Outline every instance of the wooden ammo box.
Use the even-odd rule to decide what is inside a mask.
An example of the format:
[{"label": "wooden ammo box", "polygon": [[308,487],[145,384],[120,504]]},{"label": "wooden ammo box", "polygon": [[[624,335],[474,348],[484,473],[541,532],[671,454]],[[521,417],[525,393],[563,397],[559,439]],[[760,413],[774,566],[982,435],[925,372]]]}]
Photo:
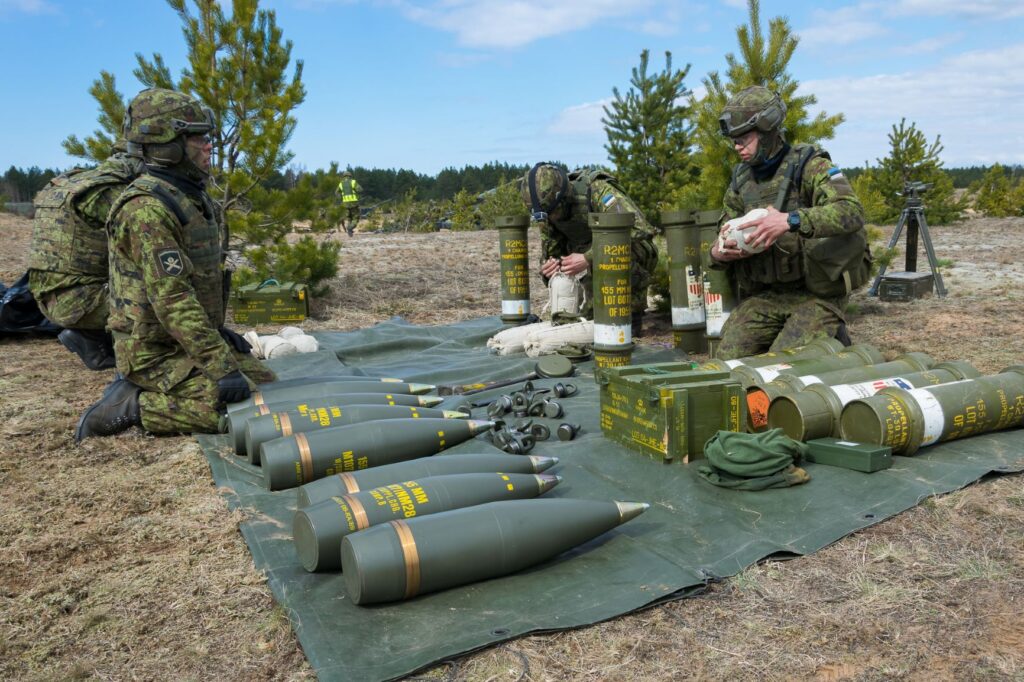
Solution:
[{"label": "wooden ammo box", "polygon": [[885,274],[880,281],[878,290],[880,300],[892,302],[908,302],[922,297],[933,292],[934,284],[934,278],[932,272],[894,272]]},{"label": "wooden ammo box", "polygon": [[234,290],[231,298],[234,322],[240,324],[289,324],[303,321],[308,316],[308,298],[306,285],[289,282],[279,283],[275,280],[268,280],[260,284],[251,284],[240,287]]},{"label": "wooden ammo box", "polygon": [[605,436],[633,450],[667,462],[678,460],[683,462],[702,457],[704,443],[719,430],[741,431],[746,420],[744,392],[740,384],[729,378],[729,371],[687,369],[690,363],[666,363],[658,365],[598,369],[597,378],[600,388],[600,423]]}]

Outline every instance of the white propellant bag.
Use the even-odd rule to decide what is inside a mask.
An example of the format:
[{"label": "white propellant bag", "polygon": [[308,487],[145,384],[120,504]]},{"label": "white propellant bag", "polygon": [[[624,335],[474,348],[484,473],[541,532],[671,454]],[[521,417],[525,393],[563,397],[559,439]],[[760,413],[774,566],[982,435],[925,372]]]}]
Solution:
[{"label": "white propellant bag", "polygon": [[510,355],[524,352],[524,342],[531,331],[551,327],[551,322],[539,322],[532,324],[518,326],[503,330],[487,340],[486,346],[498,355]]},{"label": "white propellant bag", "polygon": [[586,291],[580,281],[586,272],[571,276],[557,271],[548,281],[549,295],[549,300],[545,309],[550,311],[552,318],[557,314],[563,314],[571,316],[578,316],[586,301]]},{"label": "white propellant bag", "polygon": [[252,347],[251,354],[258,359],[267,359],[299,353],[316,352],[319,348],[318,341],[313,337],[306,334],[298,327],[285,327],[277,334],[260,336],[253,329],[247,332],[242,336]]},{"label": "white propellant bag", "polygon": [[763,208],[755,208],[743,216],[726,222],[719,238],[719,250],[724,249],[724,242],[730,240],[735,240],[739,249],[745,252],[754,254],[763,252],[766,248],[763,242],[756,247],[747,244],[747,240],[757,228],[753,225],[740,230],[739,226],[751,221],[756,220],[768,215],[768,211]]},{"label": "white propellant bag", "polygon": [[589,345],[594,343],[594,321],[582,321],[580,322],[548,327],[544,329],[531,330],[524,342],[524,349],[527,355],[531,357],[552,354],[567,344]]}]

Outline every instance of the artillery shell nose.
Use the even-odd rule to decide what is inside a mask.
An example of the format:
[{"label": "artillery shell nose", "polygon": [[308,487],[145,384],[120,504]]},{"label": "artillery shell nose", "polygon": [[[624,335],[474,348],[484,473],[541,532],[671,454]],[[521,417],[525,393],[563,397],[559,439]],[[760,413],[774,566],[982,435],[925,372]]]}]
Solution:
[{"label": "artillery shell nose", "polygon": [[436,385],[432,385],[413,383],[408,384],[410,393],[415,395],[427,393],[435,389]]},{"label": "artillery shell nose", "polygon": [[419,398],[420,402],[420,406],[428,407],[432,407],[437,405],[443,402],[444,398],[437,396],[423,396]]},{"label": "artillery shell nose", "polygon": [[617,501],[614,503],[618,506],[621,520],[624,523],[640,515],[650,507],[649,503],[629,502],[621,502]]}]

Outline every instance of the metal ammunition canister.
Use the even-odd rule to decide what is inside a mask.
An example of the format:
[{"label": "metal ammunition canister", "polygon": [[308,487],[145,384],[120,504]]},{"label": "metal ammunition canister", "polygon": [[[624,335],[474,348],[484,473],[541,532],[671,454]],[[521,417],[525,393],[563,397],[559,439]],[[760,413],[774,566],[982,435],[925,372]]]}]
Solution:
[{"label": "metal ammunition canister", "polygon": [[432,455],[493,428],[494,422],[468,419],[425,419],[397,419],[365,422],[299,434],[266,442],[261,445],[260,456],[265,485],[270,491],[295,487],[326,476]]},{"label": "metal ammunition canister", "polygon": [[495,222],[499,237],[499,255],[501,267],[501,297],[502,301],[501,320],[509,324],[518,324],[526,321],[530,313],[530,278],[528,244],[529,216],[523,215],[497,216]]},{"label": "metal ammunition canister", "polygon": [[767,418],[769,428],[782,428],[790,438],[802,441],[840,435],[840,417],[844,406],[854,400],[870,396],[888,387],[919,388],[982,376],[979,372],[965,361],[938,363],[929,370],[857,382],[831,386],[823,383],[815,383],[796,393],[780,396],[771,402]]},{"label": "metal ammunition canister", "polygon": [[729,316],[738,303],[736,292],[728,271],[710,268],[711,252],[712,245],[717,241],[720,229],[719,221],[722,215],[720,211],[701,211],[697,217],[697,226],[700,236],[701,272],[706,324],[706,335],[709,342],[720,340],[723,327]]},{"label": "metal ammunition canister", "polygon": [[731,360],[710,360],[701,364],[699,368],[712,370],[731,370],[739,366],[758,367],[776,364],[784,361],[789,362],[802,359],[829,356],[845,350],[843,344],[837,340],[829,338],[822,338],[813,341],[804,346],[759,354]]},{"label": "metal ammunition canister", "polygon": [[351,393],[375,393],[420,395],[435,389],[434,385],[402,382],[385,382],[368,380],[366,381],[330,381],[288,386],[254,391],[247,400],[228,405],[225,411],[229,414],[268,403],[290,400],[312,399],[330,395],[341,395]]},{"label": "metal ammunition canister", "polygon": [[740,365],[732,369],[732,377],[738,381],[746,388],[755,385],[762,385],[774,380],[782,374],[790,374],[800,376],[838,370],[845,368],[875,364],[884,362],[884,357],[875,347],[865,344],[851,346],[838,353],[821,357],[779,362],[775,364],[753,367],[746,365]]},{"label": "metal ammunition canister", "polygon": [[1024,368],[1017,366],[996,374],[923,388],[904,389],[892,387],[883,389],[875,395],[852,401],[844,408],[840,419],[842,436],[846,440],[891,446],[894,454],[912,455],[920,448],[937,443],[1019,426],[1024,422]]},{"label": "metal ammunition canister", "polygon": [[635,222],[635,215],[631,213],[589,213],[589,225],[593,236],[592,249],[593,296],[594,312],[594,359],[596,367],[610,367],[630,364],[633,347],[631,323],[631,271],[632,255],[630,234]]},{"label": "metal ammunition canister", "polygon": [[469,418],[467,413],[441,409],[382,405],[360,405],[359,404],[301,412],[297,411],[274,413],[248,420],[245,427],[245,451],[251,464],[259,464],[259,446],[266,441],[295,434],[367,421],[402,418],[439,418],[462,419]]},{"label": "metal ammunition canister", "polygon": [[388,521],[409,519],[501,500],[529,499],[541,495],[557,485],[562,480],[558,476],[546,474],[495,473],[456,474],[408,480],[357,493],[339,495],[300,510],[295,515],[293,526],[293,541],[301,564],[309,572],[337,570],[341,567],[340,552],[342,539],[350,534]]},{"label": "metal ammunition canister", "polygon": [[858,366],[830,371],[815,375],[800,375],[781,374],[772,381],[759,385],[752,386],[747,389],[748,423],[748,432],[758,432],[765,430],[768,426],[767,414],[772,400],[783,395],[791,395],[812,384],[837,385],[898,376],[902,374],[929,370],[935,363],[931,357],[924,353],[910,352],[892,361],[871,365]]},{"label": "metal ammunition canister", "polygon": [[700,229],[697,222],[699,211],[687,209],[662,213],[662,224],[665,232],[668,263],[672,326],[676,348],[688,353],[702,353],[707,351],[700,245]]},{"label": "metal ammunition canister", "polygon": [[347,593],[355,604],[362,605],[408,599],[418,595],[510,574],[551,559],[636,517],[650,506],[645,503],[600,501],[562,498],[494,502],[413,519],[388,522],[348,536],[342,541],[341,558]]},{"label": "metal ammunition canister", "polygon": [[235,452],[240,454],[245,451],[245,426],[249,419],[267,415],[277,412],[297,411],[303,413],[323,409],[331,409],[346,405],[362,404],[375,405],[397,405],[421,407],[432,407],[441,403],[444,399],[438,396],[424,396],[404,394],[370,393],[350,393],[342,395],[330,395],[309,400],[303,398],[267,403],[226,414],[222,417],[223,423],[221,431],[228,434]]},{"label": "metal ammunition canister", "polygon": [[297,489],[298,505],[300,509],[333,497],[362,491],[398,482],[436,476],[455,474],[497,472],[530,474],[543,472],[558,463],[558,458],[529,455],[517,456],[502,453],[496,454],[485,454],[471,453],[461,454],[443,453],[437,456],[427,457],[357,471],[340,473],[305,484]]}]

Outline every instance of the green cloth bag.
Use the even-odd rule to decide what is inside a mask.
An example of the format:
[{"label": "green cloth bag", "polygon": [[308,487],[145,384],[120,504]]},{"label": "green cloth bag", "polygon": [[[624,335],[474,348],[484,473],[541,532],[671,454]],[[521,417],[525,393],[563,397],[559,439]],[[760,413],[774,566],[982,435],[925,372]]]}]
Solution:
[{"label": "green cloth bag", "polygon": [[806,455],[808,445],[789,438],[781,427],[756,434],[725,431],[718,431],[704,446],[705,462],[698,467],[698,474],[711,484],[721,487],[742,490],[761,490],[769,488],[789,487],[807,482],[810,478],[804,469],[797,466]]}]

